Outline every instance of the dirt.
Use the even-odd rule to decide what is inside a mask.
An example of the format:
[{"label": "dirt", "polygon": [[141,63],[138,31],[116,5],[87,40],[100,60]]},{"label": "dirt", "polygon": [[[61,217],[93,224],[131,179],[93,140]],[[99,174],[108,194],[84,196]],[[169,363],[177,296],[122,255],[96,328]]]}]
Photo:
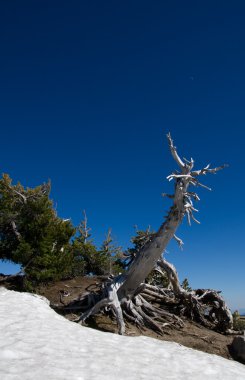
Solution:
[{"label": "dirt", "polygon": [[[162,336],[149,329],[139,330],[136,326],[131,323],[126,322],[126,335],[131,336],[137,336],[142,335],[162,340],[175,342],[188,347],[212,354],[218,355],[228,359],[232,359],[229,350],[229,346],[235,336],[227,336],[208,329],[194,322],[184,319],[185,326],[180,329],[166,329]],[[101,282],[101,278],[89,277],[79,277],[72,279],[58,282],[40,287],[37,291],[37,293],[46,297],[50,302],[52,307],[58,312],[71,321],[76,319],[78,315],[73,312],[65,310],[65,306],[70,304],[74,300],[79,298],[84,292],[94,289],[95,290]],[[117,323],[107,315],[102,313],[89,318],[86,322],[86,326],[110,333],[117,333]],[[0,284],[14,290],[15,287],[9,283]]]}]

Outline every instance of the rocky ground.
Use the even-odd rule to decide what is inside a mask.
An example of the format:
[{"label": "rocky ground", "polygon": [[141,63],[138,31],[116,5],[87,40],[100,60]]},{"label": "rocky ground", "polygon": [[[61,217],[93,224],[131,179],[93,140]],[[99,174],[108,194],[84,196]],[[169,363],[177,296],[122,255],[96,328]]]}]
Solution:
[{"label": "rocky ground", "polygon": [[[133,324],[126,322],[126,335],[133,336],[143,335],[157,339],[177,342],[185,346],[209,353],[218,355],[226,358],[231,359],[229,348],[234,336],[226,336],[205,328],[184,318],[185,326],[181,329],[166,329],[162,336],[149,329],[140,330]],[[50,302],[52,307],[59,313],[63,315],[70,320],[75,320],[77,317],[76,310],[68,310],[67,307],[71,302],[79,298],[85,291],[96,290],[102,279],[95,277],[78,277],[73,279],[61,281],[43,286],[38,289],[37,293],[46,297]],[[116,321],[112,319],[107,314],[99,314],[101,315],[90,317],[86,322],[86,326],[110,333],[117,333],[117,326]],[[14,290],[16,288],[14,283],[10,281],[0,284]]]}]

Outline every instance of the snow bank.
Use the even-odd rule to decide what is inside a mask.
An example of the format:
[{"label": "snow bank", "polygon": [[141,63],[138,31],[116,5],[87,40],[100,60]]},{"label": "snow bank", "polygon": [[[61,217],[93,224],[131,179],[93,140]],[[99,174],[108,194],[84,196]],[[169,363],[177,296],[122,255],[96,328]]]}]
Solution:
[{"label": "snow bank", "polygon": [[145,337],[124,337],[87,328],[68,321],[54,312],[43,298],[26,293],[19,293],[0,288],[0,380],[44,380],[72,379],[81,380],[124,380],[159,379],[194,380],[205,379],[240,380],[245,379],[245,366],[239,363],[227,360],[217,356],[203,353],[171,342],[165,342]]}]

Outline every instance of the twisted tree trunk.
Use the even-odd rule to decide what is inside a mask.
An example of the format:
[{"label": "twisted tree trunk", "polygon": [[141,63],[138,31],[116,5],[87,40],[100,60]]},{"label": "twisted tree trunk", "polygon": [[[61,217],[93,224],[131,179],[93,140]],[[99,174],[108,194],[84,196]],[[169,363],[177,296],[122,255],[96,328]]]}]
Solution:
[{"label": "twisted tree trunk", "polygon": [[[199,201],[198,195],[188,190],[190,185],[208,188],[197,180],[199,176],[209,173],[215,173],[225,167],[225,165],[212,169],[207,166],[201,170],[193,171],[194,161],[181,160],[174,145],[169,133],[167,137],[171,153],[179,168],[180,169],[167,177],[168,181],[175,180],[175,190],[173,195],[163,194],[174,201],[165,220],[158,231],[136,256],[126,273],[116,278],[103,288],[99,301],[90,296],[89,304],[95,304],[90,308],[77,320],[82,323],[89,316],[96,313],[104,306],[111,308],[118,321],[119,333],[123,334],[125,330],[123,315],[140,327],[148,326],[160,332],[166,326],[173,324],[182,327],[184,322],[176,315],[170,313],[162,307],[153,306],[152,301],[174,306],[178,309],[180,315],[186,315],[209,327],[219,325],[220,330],[229,331],[232,327],[232,318],[231,313],[218,293],[212,290],[195,292],[190,293],[181,288],[175,268],[161,257],[171,239],[175,238],[180,246],[183,242],[175,234],[185,215],[187,216],[190,225],[191,219],[198,223],[193,214],[196,210],[193,205],[192,199]],[[167,271],[173,289],[162,289],[144,283],[146,278],[156,265]],[[82,301],[89,302],[87,294]],[[207,318],[207,310],[211,312]]]}]

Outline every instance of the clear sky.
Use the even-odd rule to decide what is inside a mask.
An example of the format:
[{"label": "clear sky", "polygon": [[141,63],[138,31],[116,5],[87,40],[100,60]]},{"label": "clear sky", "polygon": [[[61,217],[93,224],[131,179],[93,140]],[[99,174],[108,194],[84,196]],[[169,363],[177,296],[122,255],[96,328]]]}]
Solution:
[{"label": "clear sky", "polygon": [[[172,190],[165,177],[177,168],[169,152],[165,135],[170,131],[181,156],[194,158],[198,169],[210,162],[214,165],[229,163],[229,167],[216,175],[203,178],[204,182],[213,188],[212,192],[200,189],[199,219],[202,225],[182,226],[178,234],[185,242],[184,251],[180,252],[175,244],[170,244],[166,258],[176,265],[180,278],[188,277],[191,287],[221,289],[231,308],[245,308],[244,201],[245,75],[245,5],[243,1],[124,1],[2,0],[0,4],[0,117],[1,137],[0,164],[1,172],[7,172],[14,180],[31,187],[42,183],[50,178],[52,182],[52,196],[61,217],[71,218],[74,224],[78,224],[85,208],[97,244],[101,243],[108,228],[112,227],[114,237],[118,244],[126,248],[137,224],[139,228],[146,228],[149,224],[156,230],[161,223],[169,204],[160,194]],[[12,267],[0,264],[0,271],[12,271]]]}]

